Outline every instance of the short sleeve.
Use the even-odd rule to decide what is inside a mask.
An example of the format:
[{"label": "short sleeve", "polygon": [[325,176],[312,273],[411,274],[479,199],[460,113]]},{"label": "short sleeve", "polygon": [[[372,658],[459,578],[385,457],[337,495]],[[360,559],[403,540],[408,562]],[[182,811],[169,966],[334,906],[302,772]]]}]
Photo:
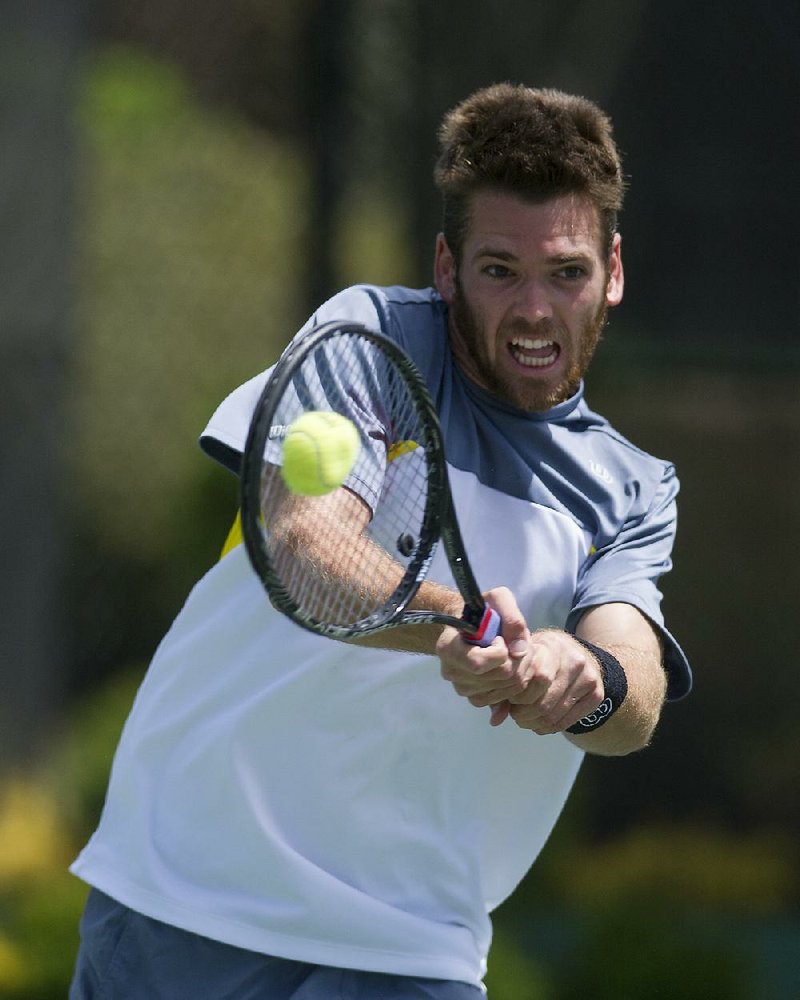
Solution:
[{"label": "short sleeve", "polygon": [[[243,449],[252,415],[262,390],[271,372],[270,368],[251,379],[230,393],[217,408],[200,436],[200,445],[204,452],[234,473],[238,474]],[[329,320],[339,319],[362,323],[373,328],[380,326],[380,318],[375,298],[364,288],[355,286],[336,295],[322,306],[307,322],[299,332],[298,336],[309,329]]]},{"label": "short sleeve", "polygon": [[[284,388],[266,444],[265,459],[278,467],[282,462],[282,442],[291,422],[300,413],[311,410],[334,411],[347,416],[358,429],[361,443],[357,460],[344,484],[360,496],[375,511],[385,475],[390,427],[382,397],[390,381],[383,356],[357,340],[320,345],[315,352],[313,361],[303,365]],[[238,474],[252,415],[273,368],[237,388],[218,408],[199,439],[205,453]],[[298,336],[332,319],[352,321],[374,328],[379,325],[375,301],[365,288],[355,287],[341,293],[323,305],[301,330]],[[295,337],[283,353],[291,351]]]},{"label": "short sleeve", "polygon": [[615,538],[592,554],[578,580],[574,605],[567,621],[567,630],[574,631],[583,612],[593,606],[617,602],[630,604],[640,610],[659,631],[664,641],[668,685],[667,696],[670,701],[678,700],[688,694],[692,685],[691,669],[684,652],[665,627],[661,607],[662,595],[658,586],[659,578],[672,568],[671,556],[677,525],[676,497],[680,487],[673,466],[666,466],[663,477],[646,511],[633,517],[625,523]]}]

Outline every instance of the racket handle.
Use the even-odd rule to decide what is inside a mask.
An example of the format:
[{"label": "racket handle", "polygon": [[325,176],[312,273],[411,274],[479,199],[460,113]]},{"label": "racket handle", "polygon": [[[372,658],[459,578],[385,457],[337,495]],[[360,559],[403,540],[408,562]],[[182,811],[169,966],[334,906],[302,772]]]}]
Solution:
[{"label": "racket handle", "polygon": [[493,640],[499,633],[502,625],[502,621],[498,612],[487,605],[484,610],[482,619],[477,630],[471,633],[464,633],[463,637],[466,642],[483,647],[489,646]]}]

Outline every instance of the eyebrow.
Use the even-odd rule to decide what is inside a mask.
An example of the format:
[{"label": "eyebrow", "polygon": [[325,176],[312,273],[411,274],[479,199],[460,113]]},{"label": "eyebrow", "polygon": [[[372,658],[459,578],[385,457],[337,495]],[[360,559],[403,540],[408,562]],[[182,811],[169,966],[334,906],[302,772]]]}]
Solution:
[{"label": "eyebrow", "polygon": [[[586,262],[592,259],[591,252],[576,251],[569,253],[554,254],[546,258],[546,264],[553,266],[562,266],[577,262]],[[473,258],[491,257],[506,261],[514,261],[518,259],[517,255],[509,251],[494,248],[489,244],[477,248]]]},{"label": "eyebrow", "polygon": [[572,253],[557,254],[547,258],[548,263],[556,265],[565,265],[577,262],[586,262],[592,260],[592,254],[583,252],[574,252]]},{"label": "eyebrow", "polygon": [[495,248],[488,244],[477,248],[473,254],[473,259],[478,259],[484,257],[493,257],[498,259],[510,261],[516,259],[516,255],[508,251]]}]

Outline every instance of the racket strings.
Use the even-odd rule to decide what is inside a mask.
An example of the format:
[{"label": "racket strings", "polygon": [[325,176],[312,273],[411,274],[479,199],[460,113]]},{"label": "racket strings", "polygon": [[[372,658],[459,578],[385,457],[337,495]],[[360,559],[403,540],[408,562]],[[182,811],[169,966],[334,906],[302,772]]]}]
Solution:
[{"label": "racket strings", "polygon": [[355,421],[361,435],[361,451],[345,487],[320,497],[296,496],[288,491],[279,472],[280,450],[274,445],[268,449],[263,479],[264,542],[273,571],[301,618],[348,628],[370,619],[372,625],[388,618],[404,599],[414,576],[407,571],[419,551],[428,496],[425,440],[415,404],[403,376],[383,357],[380,348],[357,337],[358,345],[349,343],[347,332],[324,343],[304,359],[277,408],[273,426],[287,427],[306,410],[335,410]]}]

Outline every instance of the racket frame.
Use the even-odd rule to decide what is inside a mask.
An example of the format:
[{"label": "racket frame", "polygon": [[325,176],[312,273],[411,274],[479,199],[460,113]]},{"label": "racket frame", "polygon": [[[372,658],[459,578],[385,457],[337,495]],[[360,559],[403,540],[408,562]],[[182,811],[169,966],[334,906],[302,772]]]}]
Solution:
[{"label": "racket frame", "polygon": [[[485,603],[466,554],[453,503],[446,466],[444,445],[439,418],[427,387],[412,359],[390,338],[357,322],[334,320],[321,325],[296,338],[282,354],[262,390],[252,416],[242,457],[240,476],[240,500],[242,532],[247,554],[273,605],[299,625],[317,634],[344,640],[372,634],[402,625],[443,624],[459,628],[467,641],[487,646],[499,629],[499,617]],[[319,620],[304,611],[290,594],[273,567],[262,529],[262,482],[263,458],[278,405],[303,361],[325,341],[349,333],[374,344],[398,370],[413,401],[425,439],[421,443],[425,458],[428,489],[416,550],[399,583],[382,608],[348,627]],[[438,541],[442,541],[457,588],[466,601],[461,618],[424,610],[406,610],[426,576]]]}]

